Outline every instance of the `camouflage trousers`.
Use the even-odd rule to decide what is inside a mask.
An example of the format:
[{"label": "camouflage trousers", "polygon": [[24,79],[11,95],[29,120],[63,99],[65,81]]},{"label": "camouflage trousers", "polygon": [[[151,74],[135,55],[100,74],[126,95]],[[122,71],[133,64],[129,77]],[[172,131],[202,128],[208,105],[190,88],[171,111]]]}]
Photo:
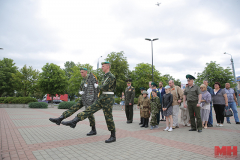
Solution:
[{"label": "camouflage trousers", "polygon": [[[78,103],[69,108],[70,109],[64,112],[63,113],[64,118],[66,118],[70,116],[83,107],[82,99],[80,98],[78,102],[76,102]],[[90,124],[90,126],[95,126],[95,119],[93,115],[94,114],[88,116],[88,117]]]},{"label": "camouflage trousers", "polygon": [[157,114],[156,113],[152,113],[151,115],[151,119],[150,124],[151,126],[155,126],[158,125],[157,120]]},{"label": "camouflage trousers", "polygon": [[101,94],[97,101],[96,101],[84,111],[79,113],[77,116],[81,121],[85,119],[91,115],[92,115],[96,112],[101,109],[103,109],[103,111],[105,118],[107,126],[109,131],[115,131],[115,125],[113,120],[112,111],[114,100],[114,95]]}]

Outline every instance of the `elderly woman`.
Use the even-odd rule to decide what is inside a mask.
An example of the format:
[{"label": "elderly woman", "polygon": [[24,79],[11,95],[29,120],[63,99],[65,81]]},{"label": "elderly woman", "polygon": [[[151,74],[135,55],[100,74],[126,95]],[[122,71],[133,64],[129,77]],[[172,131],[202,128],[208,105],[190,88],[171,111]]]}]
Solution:
[{"label": "elderly woman", "polygon": [[203,84],[200,87],[202,93],[202,97],[201,104],[202,105],[201,112],[202,126],[206,129],[207,129],[207,125],[210,111],[210,109],[211,95],[207,90],[207,86]]},{"label": "elderly woman", "polygon": [[219,82],[215,82],[214,87],[214,93],[212,97],[214,109],[216,114],[217,125],[215,126],[220,127],[222,127],[224,122],[224,117],[223,113],[225,109],[225,106],[228,106],[228,100],[227,95],[225,91],[225,90],[220,88],[221,86]]}]

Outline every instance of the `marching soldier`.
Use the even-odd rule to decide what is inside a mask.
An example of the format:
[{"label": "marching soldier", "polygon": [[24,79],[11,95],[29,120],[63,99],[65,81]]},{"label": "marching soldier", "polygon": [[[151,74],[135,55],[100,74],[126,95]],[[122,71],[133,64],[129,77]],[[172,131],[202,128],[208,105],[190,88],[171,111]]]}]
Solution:
[{"label": "marching soldier", "polygon": [[135,90],[134,87],[131,86],[132,79],[131,81],[131,79],[127,79],[126,82],[127,82],[127,86],[128,86],[125,90],[125,111],[128,125],[130,123],[132,123],[133,119],[133,107],[135,94]]},{"label": "marching soldier", "polygon": [[[78,103],[69,108],[70,109],[64,112],[63,113],[59,118],[50,118],[49,120],[52,122],[58,124],[56,125],[60,125],[61,121],[64,119],[65,119],[70,116],[83,107],[83,100],[81,97],[78,102],[76,102]],[[80,92],[79,92],[82,96],[84,93],[84,89],[87,84],[88,75],[87,74],[87,69],[85,68],[81,68],[80,71],[81,75],[83,78],[81,82],[80,88]],[[93,115],[91,115],[88,117],[90,124],[90,125],[92,128],[92,130],[86,135],[89,136],[96,135],[97,133],[95,125],[95,119]]]},{"label": "marching soldier", "polygon": [[116,79],[115,77],[110,71],[111,64],[108,62],[103,62],[102,65],[102,69],[105,74],[103,78],[103,81],[101,86],[98,86],[98,84],[94,84],[95,88],[99,88],[100,92],[100,95],[97,101],[96,101],[84,111],[79,113],[73,120],[64,122],[60,122],[64,125],[72,127],[70,128],[75,128],[75,127],[78,122],[83,120],[94,114],[96,112],[101,109],[103,109],[103,111],[107,125],[108,129],[111,133],[111,135],[109,139],[105,141],[105,143],[109,143],[117,141],[116,140],[115,129],[115,125],[113,120],[112,111],[113,106],[114,102],[114,92],[116,88]]}]

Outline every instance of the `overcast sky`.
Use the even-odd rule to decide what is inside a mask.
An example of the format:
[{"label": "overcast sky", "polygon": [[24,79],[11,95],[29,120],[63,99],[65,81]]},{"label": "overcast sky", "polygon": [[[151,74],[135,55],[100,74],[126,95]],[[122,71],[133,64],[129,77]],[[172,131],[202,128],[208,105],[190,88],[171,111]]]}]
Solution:
[{"label": "overcast sky", "polygon": [[[230,66],[230,56],[222,54],[226,52],[232,55],[235,63],[236,76],[240,76],[240,0],[131,0],[93,0],[87,1],[74,0],[0,0],[0,48],[5,48],[0,51],[0,59],[7,58],[12,58],[20,69],[25,64],[39,70],[47,63],[55,63],[63,68],[66,61],[72,61],[83,64],[88,63],[97,68],[98,57],[103,56],[99,62],[103,61],[110,52],[124,51],[132,71],[139,62],[152,63],[151,48],[151,42],[145,40],[145,38],[159,38],[159,40],[153,42],[154,64],[159,71],[163,74],[169,74],[186,84],[185,75],[204,71],[205,64],[211,61],[215,61],[225,68]],[[160,6],[155,5],[159,1]]]}]

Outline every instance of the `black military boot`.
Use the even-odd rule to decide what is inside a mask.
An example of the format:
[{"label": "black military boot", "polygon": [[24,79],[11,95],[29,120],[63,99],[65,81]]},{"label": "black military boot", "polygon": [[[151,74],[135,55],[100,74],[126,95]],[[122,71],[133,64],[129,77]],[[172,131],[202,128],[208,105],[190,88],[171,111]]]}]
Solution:
[{"label": "black military boot", "polygon": [[145,128],[148,128],[149,118],[146,118]]},{"label": "black military boot", "polygon": [[57,124],[58,125],[60,125],[61,122],[64,118],[62,114],[59,118],[49,118],[50,121]]},{"label": "black military boot", "polygon": [[116,140],[115,131],[111,131],[111,135],[109,139],[104,141],[106,142],[104,143],[109,143],[117,141]]},{"label": "black military boot", "polygon": [[143,118],[141,116],[139,125],[143,124]]},{"label": "black military boot", "polygon": [[98,134],[97,133],[95,126],[92,126],[92,130],[88,133],[87,132],[87,136],[90,136]]},{"label": "black military boot", "polygon": [[76,116],[73,120],[69,121],[65,121],[64,123],[64,121],[60,123],[63,125],[70,126],[71,128],[75,128],[77,123],[81,120]]},{"label": "black military boot", "polygon": [[139,127],[145,127],[145,122],[146,124],[145,120],[146,122],[146,118],[143,118],[143,122],[141,126]]}]

